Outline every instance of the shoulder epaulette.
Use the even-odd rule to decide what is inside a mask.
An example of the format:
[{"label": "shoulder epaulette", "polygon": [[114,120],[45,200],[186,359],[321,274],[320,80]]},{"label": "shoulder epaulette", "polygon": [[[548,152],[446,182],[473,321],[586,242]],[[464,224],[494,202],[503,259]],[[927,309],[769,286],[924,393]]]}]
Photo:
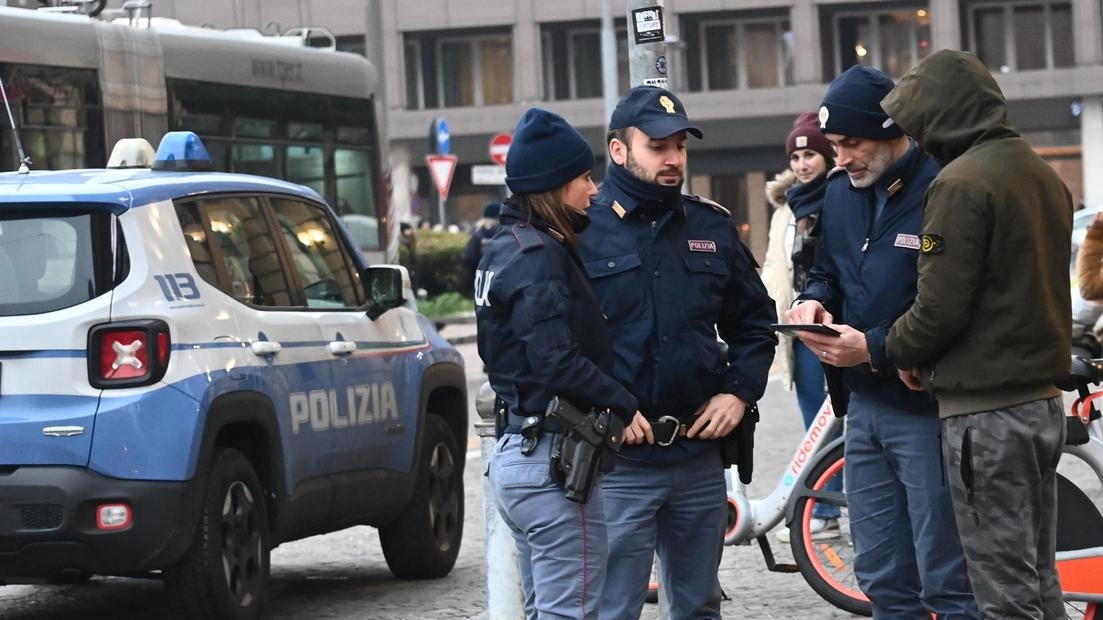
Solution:
[{"label": "shoulder epaulette", "polygon": [[730,211],[721,205],[707,198],[697,195],[686,195],[685,198],[690,202],[696,202],[709,207],[722,215],[729,218],[731,217]]},{"label": "shoulder epaulette", "polygon": [[517,224],[511,227],[513,234],[522,252],[525,253],[544,248],[544,242],[539,233],[535,230],[526,224]]}]

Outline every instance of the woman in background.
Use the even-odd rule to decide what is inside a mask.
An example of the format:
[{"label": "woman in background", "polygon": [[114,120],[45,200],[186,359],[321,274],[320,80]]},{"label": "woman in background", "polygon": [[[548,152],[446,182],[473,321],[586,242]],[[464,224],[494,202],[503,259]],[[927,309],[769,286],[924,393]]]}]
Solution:
[{"label": "woman in background", "polygon": [[[789,309],[797,293],[803,290],[809,269],[813,266],[817,231],[816,226],[821,210],[828,172],[833,166],[833,150],[820,130],[816,114],[809,112],[798,116],[786,140],[786,151],[789,158],[789,169],[766,184],[766,197],[776,208],[771,220],[768,247],[761,275],[780,317]],[[810,426],[827,396],[820,360],[799,339],[781,333],[777,357],[787,390],[796,389],[798,403],[806,429]],[[837,507],[817,502],[811,525],[814,540],[832,539],[840,535]],[[789,542],[789,529],[781,529],[776,536],[783,542]],[[840,490],[833,480],[827,490]]]}]

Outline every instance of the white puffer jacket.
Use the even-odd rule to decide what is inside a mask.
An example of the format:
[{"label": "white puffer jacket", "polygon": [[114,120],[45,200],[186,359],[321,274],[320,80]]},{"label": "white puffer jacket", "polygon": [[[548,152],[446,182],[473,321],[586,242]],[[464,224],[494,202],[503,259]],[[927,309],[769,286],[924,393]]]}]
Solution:
[{"label": "white puffer jacket", "polygon": [[[787,203],[785,192],[798,181],[795,175],[790,169],[776,175],[772,181],[768,181],[765,186],[765,193],[768,200],[775,208],[770,224],[767,250],[761,272],[761,277],[771,297],[775,302],[779,322],[785,322],[785,313],[790,307],[795,297],[793,286],[793,268],[791,260],[795,229],[795,221],[791,210]],[[794,382],[793,341],[791,336],[779,333],[779,344],[775,358],[783,375],[783,384],[786,390],[792,391]]]}]

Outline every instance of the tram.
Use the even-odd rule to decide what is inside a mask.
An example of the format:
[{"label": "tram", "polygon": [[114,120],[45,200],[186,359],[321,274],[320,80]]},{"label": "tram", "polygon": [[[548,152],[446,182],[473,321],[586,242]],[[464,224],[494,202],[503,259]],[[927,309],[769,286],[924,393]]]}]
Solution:
[{"label": "tram", "polygon": [[[314,188],[335,207],[371,262],[397,262],[398,225],[389,202],[386,126],[379,71],[364,56],[313,46],[302,28],[285,36],[268,36],[252,29],[220,30],[183,25],[174,20],[137,16],[107,20],[83,15],[0,7],[0,70],[16,127],[32,169],[63,169],[105,166],[110,147],[123,137],[143,137],[155,145],[166,131],[190,130],[202,137],[218,170],[272,176]],[[0,171],[19,168],[19,157],[6,114],[0,117]]]}]

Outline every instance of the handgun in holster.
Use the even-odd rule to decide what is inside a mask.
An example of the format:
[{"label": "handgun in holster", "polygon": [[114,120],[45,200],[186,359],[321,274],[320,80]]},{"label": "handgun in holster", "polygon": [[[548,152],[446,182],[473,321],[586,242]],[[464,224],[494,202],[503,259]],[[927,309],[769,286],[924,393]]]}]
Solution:
[{"label": "handgun in holster", "polygon": [[551,479],[566,492],[567,500],[586,504],[601,472],[611,470],[615,462],[615,457],[620,448],[624,427],[622,419],[609,410],[583,412],[563,398],[555,397],[550,401],[545,414],[546,418],[558,421],[564,430],[553,441],[551,448],[550,469]]},{"label": "handgun in holster", "polygon": [[494,416],[495,438],[500,439],[503,435],[508,422],[508,405],[501,397],[496,397],[494,401]]},{"label": "handgun in holster", "polygon": [[721,448],[721,454],[725,468],[733,465],[737,467],[740,481],[745,484],[750,484],[753,473],[754,432],[759,419],[759,411],[756,403],[752,403],[747,409],[740,423],[726,436],[722,439]]}]

